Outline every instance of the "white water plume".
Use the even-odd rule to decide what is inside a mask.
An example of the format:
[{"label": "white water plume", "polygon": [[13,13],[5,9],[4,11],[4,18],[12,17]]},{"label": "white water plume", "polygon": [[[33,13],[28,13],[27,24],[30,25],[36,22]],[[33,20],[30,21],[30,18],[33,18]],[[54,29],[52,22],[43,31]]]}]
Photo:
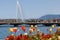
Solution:
[{"label": "white water plume", "polygon": [[[21,4],[20,4],[18,0],[17,1],[16,8],[16,12],[18,19],[22,19],[23,22],[24,20],[22,10]],[[17,21],[18,21],[18,20],[17,19]]]}]

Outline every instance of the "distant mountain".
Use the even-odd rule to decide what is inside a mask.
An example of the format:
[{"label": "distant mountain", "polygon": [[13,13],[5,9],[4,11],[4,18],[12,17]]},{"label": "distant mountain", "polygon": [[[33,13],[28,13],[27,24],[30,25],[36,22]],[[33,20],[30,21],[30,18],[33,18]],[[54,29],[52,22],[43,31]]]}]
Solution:
[{"label": "distant mountain", "polygon": [[60,15],[47,15],[40,17],[39,20],[41,19],[44,20],[46,19],[47,20],[58,18],[60,18]]}]

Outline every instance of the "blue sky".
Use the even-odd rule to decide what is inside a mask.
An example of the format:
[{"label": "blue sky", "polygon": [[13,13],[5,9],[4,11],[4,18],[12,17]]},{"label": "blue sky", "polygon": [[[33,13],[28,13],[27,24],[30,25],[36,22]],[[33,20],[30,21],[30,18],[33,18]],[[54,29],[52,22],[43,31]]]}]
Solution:
[{"label": "blue sky", "polygon": [[[21,5],[23,12],[23,16],[25,19],[32,18],[38,18],[45,15],[49,14],[53,14],[58,15],[60,14],[60,0],[19,0],[19,1],[22,6]],[[17,18],[16,15],[16,0],[0,0],[0,18],[3,19],[16,18]]]}]

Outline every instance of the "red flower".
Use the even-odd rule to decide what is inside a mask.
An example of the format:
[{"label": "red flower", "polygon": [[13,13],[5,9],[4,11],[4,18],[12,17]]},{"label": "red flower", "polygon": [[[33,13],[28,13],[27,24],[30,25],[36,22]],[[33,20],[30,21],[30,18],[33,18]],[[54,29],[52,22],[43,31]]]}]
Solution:
[{"label": "red flower", "polygon": [[28,35],[24,35],[23,38],[23,40],[30,40],[30,39]]},{"label": "red flower", "polygon": [[26,27],[24,25],[20,28],[25,32],[26,31]]},{"label": "red flower", "polygon": [[16,33],[18,29],[16,27],[12,30]]},{"label": "red flower", "polygon": [[9,40],[9,36],[8,35],[5,39],[5,40]]},{"label": "red flower", "polygon": [[33,31],[37,30],[35,29],[37,28],[33,27]]},{"label": "red flower", "polygon": [[21,40],[22,36],[22,34],[18,35],[16,40]]},{"label": "red flower", "polygon": [[41,39],[44,40],[46,40],[46,38]]},{"label": "red flower", "polygon": [[42,36],[44,36],[44,33],[42,33]]},{"label": "red flower", "polygon": [[42,37],[42,40],[46,40],[46,36],[44,34]]},{"label": "red flower", "polygon": [[24,35],[23,38],[23,40],[26,40],[26,35]]},{"label": "red flower", "polygon": [[46,38],[52,38],[52,35],[50,34],[45,35]]},{"label": "red flower", "polygon": [[14,36],[12,35],[10,35],[9,40],[14,40]]}]

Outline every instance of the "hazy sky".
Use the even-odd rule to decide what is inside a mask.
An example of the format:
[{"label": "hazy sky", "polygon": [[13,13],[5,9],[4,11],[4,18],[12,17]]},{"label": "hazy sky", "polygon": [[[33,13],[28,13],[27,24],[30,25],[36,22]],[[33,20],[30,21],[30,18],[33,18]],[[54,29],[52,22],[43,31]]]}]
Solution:
[{"label": "hazy sky", "polygon": [[[45,15],[50,14],[54,14],[59,15],[60,13],[60,0],[19,0],[20,4],[21,5],[23,6],[21,6],[23,11],[23,16],[25,19],[30,18],[38,18]],[[9,18],[17,18],[16,15],[16,0],[0,0],[0,18],[6,18],[4,19]]]}]

